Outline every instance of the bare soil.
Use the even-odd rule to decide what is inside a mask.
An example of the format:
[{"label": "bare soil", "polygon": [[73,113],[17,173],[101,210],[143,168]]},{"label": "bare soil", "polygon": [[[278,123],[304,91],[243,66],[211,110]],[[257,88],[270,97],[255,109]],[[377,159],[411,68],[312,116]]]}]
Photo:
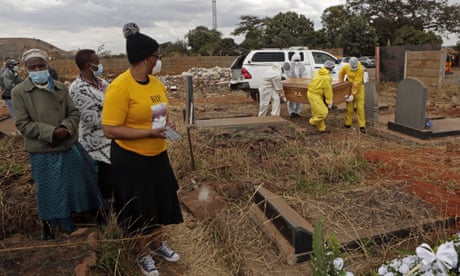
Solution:
[{"label": "bare soil", "polygon": [[[342,129],[344,112],[342,107],[331,113],[327,123],[331,133],[316,136],[314,129],[307,125],[308,107],[304,107],[301,118],[290,118],[283,103],[281,116],[288,120],[297,133],[307,136],[306,140],[314,146],[321,145],[323,141],[340,141],[353,134],[366,146],[363,155],[370,169],[364,181],[371,187],[375,183],[384,181],[387,185],[395,185],[390,193],[385,185],[367,190],[363,188],[355,190],[354,194],[337,193],[336,198],[323,199],[319,204],[334,207],[332,203],[354,197],[361,199],[361,207],[354,211],[364,220],[368,220],[371,226],[378,222],[371,223],[379,207],[379,217],[392,217],[405,211],[378,205],[377,201],[386,196],[397,202],[407,201],[406,210],[411,209],[410,204],[416,202],[415,210],[421,206],[434,207],[442,214],[453,217],[460,214],[460,137],[450,137],[427,141],[423,141],[388,131],[384,121],[369,127],[367,134],[361,135],[356,128],[349,130]],[[55,240],[41,242],[33,180],[28,166],[24,172],[17,174],[7,171],[0,180],[0,275],[69,275],[74,273],[75,267],[94,253],[94,234],[96,227],[89,217],[79,217],[79,230],[71,235],[59,234]],[[159,266],[163,275],[232,275],[236,270],[241,275],[258,275],[249,268],[232,268],[230,264],[221,261],[218,252],[223,255],[236,254],[229,252],[221,252],[215,242],[207,242],[206,223],[198,221],[184,208],[187,222],[171,231],[172,236],[180,232],[182,238],[172,238],[172,242],[183,257],[179,264],[169,264],[160,261]],[[256,116],[258,105],[243,92],[230,92],[220,86],[210,86],[198,89],[195,94],[196,118],[220,118],[247,115]],[[22,151],[22,139],[18,137],[5,137],[9,150],[0,155],[0,165],[15,163],[28,164],[28,155]],[[433,116],[460,117],[460,109],[449,96],[429,100],[429,113]],[[235,183],[217,188],[211,179],[201,180],[230,199],[243,198],[247,188],[240,185],[259,184],[258,179],[248,179],[246,183]],[[390,84],[379,95],[380,116],[394,114],[396,88]],[[180,129],[185,129],[182,119],[185,106],[185,90],[170,95],[172,111]],[[184,184],[179,194],[183,195],[192,190],[193,175],[187,167],[175,167],[179,182]],[[288,176],[273,179],[267,184],[272,191],[282,193],[289,188]],[[291,131],[262,128],[257,132],[266,132],[268,139],[276,132],[276,137],[284,136],[287,140],[293,135]],[[306,217],[310,213],[300,199],[291,199],[290,204]],[[221,170],[231,165],[232,160],[222,160],[222,164],[215,164],[210,170],[217,169]],[[181,156],[173,155],[171,159],[189,159],[185,146]],[[260,252],[250,252],[246,255],[260,255]],[[279,142],[273,139],[272,146],[276,147]],[[450,231],[456,232],[459,227],[453,226]],[[248,141],[247,148],[256,147]],[[362,204],[363,199],[368,199],[366,204]],[[285,275],[281,269],[278,275]],[[93,269],[96,275],[102,275]]]}]

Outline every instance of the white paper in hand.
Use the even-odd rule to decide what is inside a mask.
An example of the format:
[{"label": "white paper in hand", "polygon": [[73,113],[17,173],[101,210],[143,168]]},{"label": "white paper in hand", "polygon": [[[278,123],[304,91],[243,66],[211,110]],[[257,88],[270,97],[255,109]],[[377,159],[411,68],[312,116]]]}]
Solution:
[{"label": "white paper in hand", "polygon": [[166,131],[164,131],[164,134],[168,140],[173,141],[177,140],[181,138],[181,135],[178,133],[173,129],[169,127],[168,127]]}]

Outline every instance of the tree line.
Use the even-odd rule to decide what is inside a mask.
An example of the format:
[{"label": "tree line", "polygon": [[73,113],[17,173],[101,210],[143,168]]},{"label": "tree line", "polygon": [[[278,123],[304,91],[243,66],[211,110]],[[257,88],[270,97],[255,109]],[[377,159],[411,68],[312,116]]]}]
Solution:
[{"label": "tree line", "polygon": [[207,56],[218,55],[237,55],[252,49],[265,48],[283,48],[293,46],[306,46],[310,48],[342,48],[345,56],[354,56],[373,55],[376,46],[411,45],[431,44],[441,46],[442,42],[442,36],[452,32],[460,38],[460,4],[449,5],[448,0],[347,0],[345,5],[332,6],[325,9],[321,17],[322,28],[315,31],[313,21],[303,15],[291,11],[277,14],[273,17],[266,17],[262,18],[250,15],[241,15],[239,23],[231,34],[236,36],[240,35],[244,37],[243,41],[238,45],[232,38],[223,38],[219,31],[201,25],[189,31],[183,40],[161,44],[163,54],[170,56],[197,55]]}]

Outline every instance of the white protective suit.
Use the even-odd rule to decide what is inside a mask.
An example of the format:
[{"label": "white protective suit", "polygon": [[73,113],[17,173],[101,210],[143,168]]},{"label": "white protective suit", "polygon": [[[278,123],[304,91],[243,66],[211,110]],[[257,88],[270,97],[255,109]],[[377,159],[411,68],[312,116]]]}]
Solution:
[{"label": "white protective suit", "polygon": [[[306,71],[305,67],[301,62],[301,58],[299,53],[295,53],[291,58],[290,69],[287,73],[287,77],[290,78],[306,78]],[[298,117],[300,113],[302,108],[302,104],[299,102],[292,102],[288,101],[287,104],[288,112],[290,116],[294,116]]]},{"label": "white protective suit", "polygon": [[284,96],[284,92],[283,87],[281,81],[281,67],[277,65],[274,65],[265,71],[262,77],[262,84],[259,90],[260,98],[259,111],[258,116],[262,117],[267,115],[269,105],[271,100],[272,104],[271,116],[280,116],[280,93]]}]

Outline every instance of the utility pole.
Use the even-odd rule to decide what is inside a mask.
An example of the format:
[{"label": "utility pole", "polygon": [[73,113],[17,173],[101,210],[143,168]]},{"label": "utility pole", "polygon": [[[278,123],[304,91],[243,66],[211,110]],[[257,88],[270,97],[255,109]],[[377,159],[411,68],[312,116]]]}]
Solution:
[{"label": "utility pole", "polygon": [[216,0],[212,0],[212,26],[213,30],[217,30],[217,19],[216,4]]}]

